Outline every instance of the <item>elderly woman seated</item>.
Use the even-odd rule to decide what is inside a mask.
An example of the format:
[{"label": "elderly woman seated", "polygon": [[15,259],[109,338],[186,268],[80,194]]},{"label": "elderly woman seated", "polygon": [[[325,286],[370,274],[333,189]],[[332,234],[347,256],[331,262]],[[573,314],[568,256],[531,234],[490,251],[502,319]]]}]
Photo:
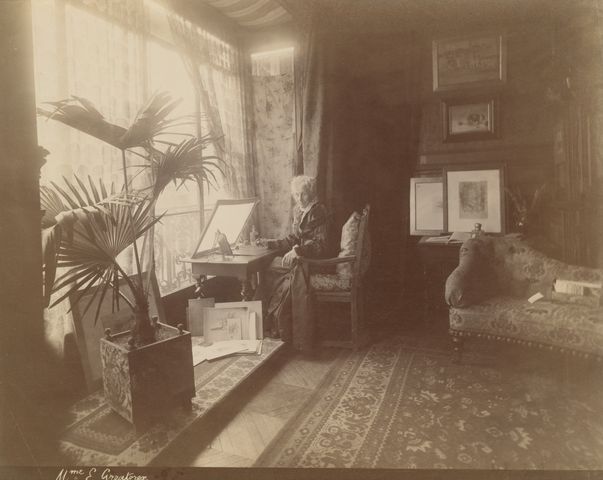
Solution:
[{"label": "elderly woman seated", "polygon": [[296,204],[295,206],[291,233],[287,237],[277,240],[266,240],[267,247],[279,250],[280,256],[273,261],[271,271],[276,278],[273,283],[273,289],[268,302],[267,315],[267,323],[270,336],[279,337],[286,342],[292,342],[295,347],[301,350],[308,350],[312,348],[313,340],[313,320],[308,312],[307,289],[308,274],[307,269],[297,265],[296,259],[300,256],[311,258],[322,258],[327,256],[327,237],[329,216],[326,207],[317,200],[316,178],[302,175],[293,178],[291,182],[291,192]]}]

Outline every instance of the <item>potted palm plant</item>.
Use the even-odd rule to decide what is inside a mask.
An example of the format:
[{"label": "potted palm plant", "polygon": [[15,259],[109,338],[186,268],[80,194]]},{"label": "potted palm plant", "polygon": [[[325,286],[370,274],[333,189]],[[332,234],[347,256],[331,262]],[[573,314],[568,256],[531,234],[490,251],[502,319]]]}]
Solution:
[{"label": "potted palm plant", "polygon": [[[103,298],[109,293],[118,309],[120,300],[132,310],[134,322],[130,331],[113,336],[109,330],[101,341],[101,357],[105,395],[113,409],[137,426],[144,425],[164,406],[178,402],[189,405],[194,392],[194,383],[190,334],[180,326],[176,328],[151,320],[149,313],[149,293],[152,287],[153,271],[152,232],[153,226],[162,218],[154,213],[158,198],[169,183],[194,181],[209,188],[216,179],[217,172],[223,174],[221,160],[215,156],[205,154],[205,150],[214,139],[209,136],[187,138],[178,143],[165,140],[165,134],[174,135],[173,128],[182,124],[183,120],[168,118],[178,104],[163,92],[153,96],[139,112],[131,125],[127,128],[109,123],[88,100],[78,97],[49,103],[52,109],[39,108],[38,113],[89,134],[119,149],[121,153],[124,182],[122,188],[108,187],[100,179],[95,181],[89,177],[86,182],[77,177],[72,182],[66,179],[63,187],[54,183],[41,189],[45,295],[48,302],[54,293],[52,306],[68,298],[76,304],[85,296],[89,299],[83,309],[82,316],[90,308],[97,308],[93,319],[97,322]],[[127,169],[126,150],[134,154],[142,161],[136,167],[147,171],[150,180],[145,187],[134,188]],[[127,274],[118,257],[130,247],[135,273]],[[63,272],[57,276],[57,266]]]}]

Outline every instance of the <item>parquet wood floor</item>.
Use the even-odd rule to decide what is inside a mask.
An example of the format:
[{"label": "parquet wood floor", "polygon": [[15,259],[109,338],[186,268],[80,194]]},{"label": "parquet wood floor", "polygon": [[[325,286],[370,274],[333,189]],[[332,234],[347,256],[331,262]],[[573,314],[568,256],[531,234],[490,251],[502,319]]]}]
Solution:
[{"label": "parquet wood floor", "polygon": [[334,361],[341,352],[337,349],[324,349],[310,357],[288,350],[275,359],[236,391],[210,414],[207,420],[199,422],[190,428],[153,462],[154,466],[228,467],[250,467],[276,435],[299,410],[308,399],[329,370]]}]

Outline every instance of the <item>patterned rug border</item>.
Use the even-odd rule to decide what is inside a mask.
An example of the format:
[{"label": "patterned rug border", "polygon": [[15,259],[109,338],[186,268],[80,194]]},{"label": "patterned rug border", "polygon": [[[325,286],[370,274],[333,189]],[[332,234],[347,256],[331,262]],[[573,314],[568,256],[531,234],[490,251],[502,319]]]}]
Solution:
[{"label": "patterned rug border", "polygon": [[64,430],[59,442],[59,447],[66,460],[72,465],[146,466],[193,423],[199,420],[236,387],[251,375],[259,366],[279,352],[283,346],[282,341],[264,341],[263,353],[258,356],[236,356],[220,369],[212,368],[195,382],[197,394],[192,400],[192,410],[188,412],[181,410],[174,410],[161,421],[156,423],[147,431],[137,437],[124,450],[117,454],[111,454],[94,450],[71,442],[68,438],[68,432],[104,408],[105,403],[101,392],[95,392],[73,406],[69,413],[75,417]]},{"label": "patterned rug border", "polygon": [[[508,358],[502,357],[497,349],[478,348],[467,353],[461,366],[453,362],[452,351],[430,343],[428,338],[414,339],[402,335],[384,339],[361,350],[344,352],[338,357],[311,396],[262,452],[252,467],[259,468],[374,468],[499,469],[545,469],[550,462],[557,469],[590,469],[603,467],[603,423],[590,421],[592,413],[603,410],[603,402],[572,390],[573,394],[558,390],[559,380],[544,358],[534,358],[535,364],[521,362],[508,369]],[[426,368],[436,368],[437,373],[424,378]],[[445,390],[434,389],[437,384],[446,386]],[[412,411],[413,405],[420,406],[421,410]]]},{"label": "patterned rug border", "polygon": [[[358,369],[370,350],[375,348],[375,343],[357,351],[349,350],[342,350],[328,372],[310,397],[293,417],[289,419],[280,431],[264,450],[252,466],[260,468],[268,467],[275,468],[270,464],[280,452],[275,447],[282,444],[283,440],[292,436],[299,425],[323,398],[323,394],[330,388],[333,380],[340,375],[342,366],[347,362],[351,361],[355,363],[354,370]],[[417,339],[404,336],[398,336],[385,341],[389,343],[397,343],[405,347],[410,351],[450,357],[452,361],[452,353],[442,348],[417,345]],[[483,357],[483,355],[468,352],[465,356],[467,360]],[[354,377],[351,373],[347,379],[348,383]],[[322,417],[326,422],[327,415]],[[382,344],[382,340],[376,344]]]}]

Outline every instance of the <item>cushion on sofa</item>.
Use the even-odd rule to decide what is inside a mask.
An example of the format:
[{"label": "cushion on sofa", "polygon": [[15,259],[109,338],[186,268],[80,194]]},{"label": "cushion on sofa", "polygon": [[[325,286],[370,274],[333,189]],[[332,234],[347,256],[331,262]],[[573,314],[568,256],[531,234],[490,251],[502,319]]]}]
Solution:
[{"label": "cushion on sofa", "polygon": [[532,342],[596,355],[603,356],[603,308],[594,308],[586,306],[542,301],[531,304],[525,300],[508,296],[491,298],[477,305],[467,308],[450,307],[450,330],[456,331],[497,336],[519,340],[523,342]]},{"label": "cushion on sofa", "polygon": [[492,247],[490,243],[480,241],[476,239],[469,239],[462,244],[459,254],[459,265],[446,280],[445,289],[445,299],[450,306],[464,307],[478,303],[494,295],[498,287],[497,280],[491,265]]}]

